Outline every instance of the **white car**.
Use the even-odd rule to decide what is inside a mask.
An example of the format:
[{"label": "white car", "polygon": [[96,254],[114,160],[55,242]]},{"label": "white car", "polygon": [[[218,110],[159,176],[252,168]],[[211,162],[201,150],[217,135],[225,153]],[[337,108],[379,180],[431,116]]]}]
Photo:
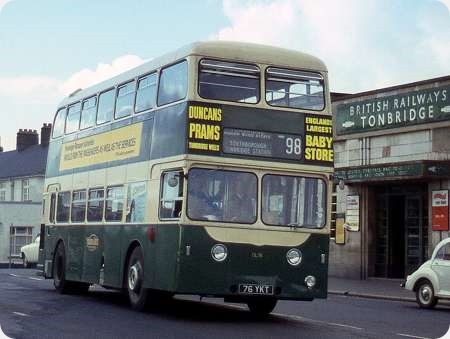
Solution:
[{"label": "white car", "polygon": [[35,240],[31,243],[22,247],[21,248],[21,254],[23,261],[24,268],[25,267],[29,267],[33,264],[37,264],[38,262],[39,250],[40,239],[40,235],[38,235]]},{"label": "white car", "polygon": [[420,307],[425,308],[432,308],[435,306],[439,299],[450,299],[450,238],[446,238],[437,244],[433,252],[431,259],[420,266],[415,272],[408,276],[404,286],[407,290],[415,291],[416,295],[416,300]]}]

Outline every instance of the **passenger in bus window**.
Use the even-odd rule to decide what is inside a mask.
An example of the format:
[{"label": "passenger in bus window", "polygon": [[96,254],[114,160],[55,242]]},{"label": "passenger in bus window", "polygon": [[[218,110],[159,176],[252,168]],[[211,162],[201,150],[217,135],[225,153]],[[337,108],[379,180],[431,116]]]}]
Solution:
[{"label": "passenger in bus window", "polygon": [[[191,182],[189,195],[188,210],[188,214],[190,218],[198,220],[219,220],[219,213],[220,211],[214,196],[210,194],[208,188],[209,184],[207,179],[198,175],[197,177],[193,178]],[[191,183],[194,181],[195,179],[195,183]]]},{"label": "passenger in bus window", "polygon": [[230,183],[229,196],[227,207],[227,215],[225,219],[228,221],[233,221],[241,223],[253,223],[256,219],[256,202],[254,198],[256,195],[256,183],[252,186],[253,176],[249,177],[243,173],[234,177]]}]

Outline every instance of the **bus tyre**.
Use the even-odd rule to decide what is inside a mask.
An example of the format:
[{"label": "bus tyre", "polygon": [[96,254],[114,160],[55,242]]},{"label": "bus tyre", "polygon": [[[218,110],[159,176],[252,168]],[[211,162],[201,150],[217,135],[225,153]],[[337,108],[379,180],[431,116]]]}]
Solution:
[{"label": "bus tyre", "polygon": [[70,284],[65,278],[65,262],[66,262],[64,246],[62,242],[60,242],[57,247],[55,253],[53,263],[53,270],[54,286],[57,291],[62,294],[68,294],[70,289]]},{"label": "bus tyre", "polygon": [[62,294],[82,294],[87,292],[90,285],[86,283],[70,281],[66,280],[65,275],[65,270],[66,262],[64,245],[61,241],[57,247],[54,258],[53,267],[54,286],[57,291]]},{"label": "bus tyre", "polygon": [[256,300],[251,300],[247,301],[247,304],[249,309],[252,314],[259,317],[263,317],[266,316],[272,312],[275,307],[277,303],[277,299],[254,299]]},{"label": "bus tyre", "polygon": [[435,296],[433,287],[431,283],[427,280],[422,280],[419,284],[416,290],[416,298],[417,302],[421,308],[432,308],[436,305],[438,300]]},{"label": "bus tyre", "polygon": [[142,311],[146,308],[149,290],[143,287],[144,279],[144,260],[141,248],[139,246],[134,248],[127,265],[126,283],[130,304],[133,309],[138,311]]}]

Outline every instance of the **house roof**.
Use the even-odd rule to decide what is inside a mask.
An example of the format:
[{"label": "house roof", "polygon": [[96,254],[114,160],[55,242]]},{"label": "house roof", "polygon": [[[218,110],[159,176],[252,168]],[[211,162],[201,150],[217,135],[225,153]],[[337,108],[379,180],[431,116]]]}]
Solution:
[{"label": "house roof", "polygon": [[5,152],[0,152],[0,179],[16,177],[22,177],[40,175],[45,175],[46,163],[48,150],[48,146],[43,146],[39,145],[30,146],[20,152],[16,150]]}]

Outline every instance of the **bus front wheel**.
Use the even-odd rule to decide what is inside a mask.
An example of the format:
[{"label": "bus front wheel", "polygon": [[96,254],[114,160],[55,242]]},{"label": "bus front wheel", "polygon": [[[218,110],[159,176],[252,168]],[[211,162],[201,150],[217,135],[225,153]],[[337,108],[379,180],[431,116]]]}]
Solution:
[{"label": "bus front wheel", "polygon": [[135,247],[128,261],[127,268],[126,283],[130,304],[133,309],[139,311],[143,311],[147,305],[148,293],[148,289],[143,287],[144,281],[144,258],[140,247]]},{"label": "bus front wheel", "polygon": [[272,312],[275,307],[277,303],[277,299],[254,299],[256,300],[251,300],[247,301],[247,305],[251,313],[255,315],[256,316],[261,317],[266,316]]}]

